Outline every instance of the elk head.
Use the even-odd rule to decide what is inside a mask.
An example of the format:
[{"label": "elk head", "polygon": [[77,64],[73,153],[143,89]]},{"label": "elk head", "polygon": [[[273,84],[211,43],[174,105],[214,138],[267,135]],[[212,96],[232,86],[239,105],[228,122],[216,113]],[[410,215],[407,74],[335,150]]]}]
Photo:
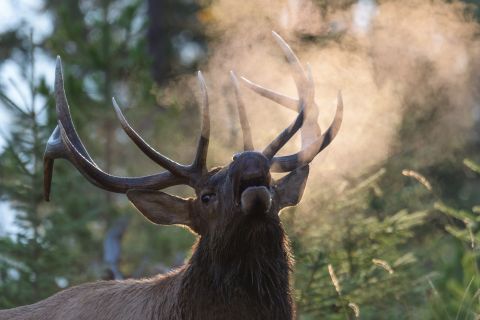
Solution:
[{"label": "elk head", "polygon": [[[298,112],[296,119],[260,152],[254,150],[251,134],[236,76],[231,73],[236,95],[244,142],[244,151],[233,156],[232,161],[223,167],[208,170],[206,162],[210,131],[208,97],[205,82],[200,71],[198,77],[203,98],[202,103],[202,121],[201,134],[193,162],[189,165],[182,165],[161,154],[148,145],[128,123],[114,99],[113,103],[116,114],[124,131],[131,139],[148,157],[167,171],[156,174],[139,177],[121,177],[111,175],[105,172],[92,160],[77,133],[73,124],[64,90],[61,62],[57,57],[55,89],[58,124],[48,142],[44,157],[44,183],[45,199],[49,199],[53,167],[53,163],[56,158],[64,158],[71,162],[89,181],[98,187],[115,193],[125,193],[130,200],[148,220],[156,224],[166,225],[179,224],[187,226],[198,234],[203,235],[217,232],[220,226],[236,224],[247,220],[256,222],[278,220],[278,213],[284,207],[296,205],[301,199],[308,174],[309,164],[319,152],[329,145],[338,132],[342,119],[343,108],[340,93],[334,121],[324,134],[320,134],[320,129],[317,123],[318,109],[314,101],[314,86],[309,67],[306,72],[290,48],[281,37],[274,33],[274,37],[284,52],[292,68],[299,98],[295,99],[268,90],[242,77],[245,85],[261,95]],[[275,156],[278,152],[300,128],[302,135],[302,149],[297,153],[285,156]],[[183,199],[158,190],[179,184],[190,185],[195,191],[195,198]],[[270,172],[289,172],[286,176],[275,182],[272,178]]]}]

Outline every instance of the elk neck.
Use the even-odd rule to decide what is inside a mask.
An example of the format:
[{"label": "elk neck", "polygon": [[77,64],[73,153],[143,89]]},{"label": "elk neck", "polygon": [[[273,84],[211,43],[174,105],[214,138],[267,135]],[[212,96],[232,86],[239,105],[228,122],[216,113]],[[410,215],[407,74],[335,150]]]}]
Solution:
[{"label": "elk neck", "polygon": [[215,297],[214,300],[220,305],[243,305],[251,310],[268,310],[269,317],[274,314],[277,319],[288,319],[292,313],[289,280],[289,275],[292,263],[288,241],[278,217],[260,221],[250,220],[228,226],[222,234],[205,235],[200,238],[194,248],[194,252],[185,270],[182,288],[189,291],[197,291],[195,297]]}]

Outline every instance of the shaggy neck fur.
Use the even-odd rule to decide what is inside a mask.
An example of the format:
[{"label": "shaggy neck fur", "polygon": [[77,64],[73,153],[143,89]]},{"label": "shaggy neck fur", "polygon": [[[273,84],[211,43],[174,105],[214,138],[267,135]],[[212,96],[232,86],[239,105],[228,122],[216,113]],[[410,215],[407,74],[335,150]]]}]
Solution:
[{"label": "shaggy neck fur", "polygon": [[[289,285],[289,275],[291,264],[288,242],[279,220],[266,217],[261,221],[250,218],[225,228],[230,232],[220,235],[205,235],[198,242],[195,251],[186,268],[179,300],[183,319],[292,319],[293,311]],[[209,309],[213,305],[214,312]],[[209,306],[207,311],[204,306]]]}]

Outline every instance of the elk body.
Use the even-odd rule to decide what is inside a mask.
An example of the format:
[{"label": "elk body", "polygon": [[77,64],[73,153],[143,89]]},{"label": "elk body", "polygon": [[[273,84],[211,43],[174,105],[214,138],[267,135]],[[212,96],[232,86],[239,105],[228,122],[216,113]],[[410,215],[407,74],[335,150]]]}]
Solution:
[{"label": "elk body", "polygon": [[[199,71],[200,86],[203,95],[202,108],[202,128],[195,158],[190,166],[179,164],[161,154],[148,145],[130,126],[114,100],[115,111],[125,132],[148,157],[168,171],[144,177],[117,177],[102,171],[89,155],[76,132],[70,114],[64,90],[61,63],[57,61],[55,89],[58,124],[48,142],[44,157],[45,197],[49,198],[54,158],[64,158],[71,162],[88,180],[98,187],[112,192],[125,193],[134,206],[151,222],[162,225],[180,224],[186,226],[199,236],[193,250],[193,255],[184,266],[168,274],[142,280],[103,281],[81,285],[65,290],[35,304],[8,310],[0,311],[0,320],[48,320],[197,319],[293,319],[294,313],[289,278],[292,262],[288,241],[279,218],[281,208],[295,205],[300,201],[308,175],[309,164],[317,154],[330,144],[340,128],[343,108],[340,94],[334,121],[322,136],[317,123],[318,109],[314,101],[314,86],[309,68],[305,71],[288,45],[274,32],[274,37],[284,52],[292,68],[299,98],[295,99],[271,91],[243,78],[244,84],[259,94],[298,112],[296,119],[261,152],[254,151],[250,130],[235,74],[232,72],[244,142],[244,151],[235,155],[227,166],[207,170],[206,159],[210,132],[207,90],[202,76]],[[300,152],[285,156],[274,156],[300,128],[302,136],[302,148]],[[190,185],[195,191],[195,198],[184,199],[158,191],[177,184]],[[271,172],[289,172],[286,176],[276,181],[271,178]]]}]

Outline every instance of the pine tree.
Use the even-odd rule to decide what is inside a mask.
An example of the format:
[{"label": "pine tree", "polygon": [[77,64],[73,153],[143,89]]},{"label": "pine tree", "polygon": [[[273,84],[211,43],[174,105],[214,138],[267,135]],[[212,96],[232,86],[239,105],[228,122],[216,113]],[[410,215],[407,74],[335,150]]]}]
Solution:
[{"label": "pine tree", "polygon": [[[67,212],[58,207],[46,204],[43,199],[43,157],[44,143],[50,131],[45,122],[49,102],[41,97],[51,94],[43,78],[39,80],[35,74],[34,43],[30,40],[31,45],[25,58],[29,63],[20,65],[29,89],[28,93],[20,92],[22,103],[17,103],[7,96],[4,89],[0,94],[0,100],[2,107],[8,110],[13,121],[5,137],[6,145],[0,154],[0,199],[8,202],[15,213],[19,233],[0,238],[0,307],[10,307],[34,302],[54,293],[69,283],[74,282],[79,270],[84,266],[80,254],[89,243],[90,238],[86,223],[80,223],[74,213]],[[83,234],[83,241],[78,241]],[[88,216],[83,218],[88,221]]]}]

